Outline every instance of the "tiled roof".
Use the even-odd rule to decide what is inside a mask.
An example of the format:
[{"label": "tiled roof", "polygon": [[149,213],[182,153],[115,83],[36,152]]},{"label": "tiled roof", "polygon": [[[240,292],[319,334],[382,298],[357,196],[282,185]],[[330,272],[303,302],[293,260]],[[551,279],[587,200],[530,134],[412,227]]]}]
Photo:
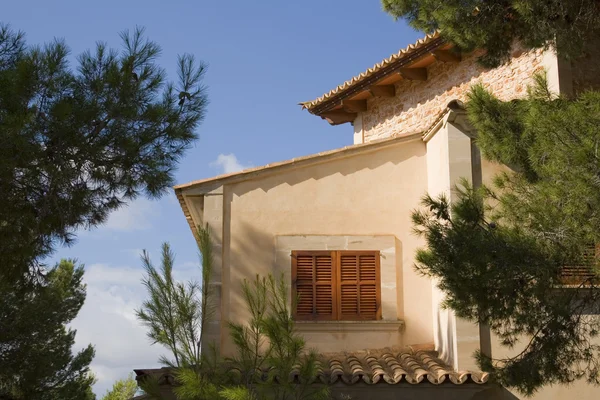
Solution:
[{"label": "tiled roof", "polygon": [[410,349],[386,349],[329,356],[324,364],[324,368],[319,377],[323,383],[331,383],[342,382],[346,384],[353,384],[361,382],[369,384],[375,384],[379,382],[384,382],[388,384],[398,384],[404,382],[415,385],[424,382],[428,382],[437,385],[447,382],[458,384],[469,382],[481,384],[486,383],[488,379],[488,374],[479,372],[456,372],[449,366],[439,359],[434,351],[414,350]]},{"label": "tiled roof", "polygon": [[[361,383],[372,384],[383,383],[394,385],[405,383],[412,385],[427,383],[438,385],[446,382],[458,385],[466,383],[485,384],[488,380],[488,374],[481,372],[457,372],[437,357],[434,351],[386,348],[388,349],[371,350],[356,352],[324,355],[318,375],[318,382],[329,384],[341,383],[349,385]],[[156,377],[161,385],[172,385],[174,381],[171,369],[161,368],[163,369],[135,370],[138,380],[147,375],[152,375]],[[294,372],[288,379],[293,382],[299,382],[298,373]]]},{"label": "tiled roof", "polygon": [[428,35],[387,58],[370,68],[326,93],[320,97],[314,100],[300,103],[302,106],[310,111],[321,104],[352,87],[357,85],[368,78],[385,69],[400,60],[410,55],[414,52],[435,41],[439,43],[440,46],[446,43],[441,40],[438,32],[436,32]]}]

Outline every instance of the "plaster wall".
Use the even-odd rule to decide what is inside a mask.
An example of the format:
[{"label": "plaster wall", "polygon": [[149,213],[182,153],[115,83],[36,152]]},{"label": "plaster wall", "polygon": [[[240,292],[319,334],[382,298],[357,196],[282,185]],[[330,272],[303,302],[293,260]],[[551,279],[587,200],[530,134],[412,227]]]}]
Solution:
[{"label": "plaster wall", "polygon": [[[322,335],[307,344],[322,351],[353,350],[391,346],[433,343],[432,328],[431,285],[428,279],[420,276],[413,269],[415,249],[423,243],[411,233],[410,215],[427,189],[427,173],[425,145],[419,138],[409,142],[403,142],[372,152],[363,153],[325,163],[298,168],[224,186],[222,313],[224,321],[243,322],[248,316],[241,294],[241,285],[244,279],[252,279],[257,275],[284,273],[286,280],[292,265],[282,253],[281,238],[286,236],[305,237],[297,246],[318,249],[344,237],[361,236],[362,246],[374,246],[385,250],[396,270],[386,275],[382,293],[385,297],[384,317],[390,321],[401,319],[405,324],[402,334],[390,334],[389,329],[367,341],[363,333],[335,325],[331,329],[332,336]],[[226,354],[232,350],[224,329],[221,335],[222,350]],[[396,290],[396,298],[392,294],[394,285],[402,290]],[[346,331],[343,337],[334,335],[342,330]],[[370,237],[371,245],[365,242],[365,237]],[[311,331],[303,330],[309,338]]]},{"label": "plaster wall", "polygon": [[595,39],[590,41],[584,50],[584,54],[580,57],[570,63],[570,68],[572,76],[572,85],[574,94],[578,95],[587,90],[600,90],[600,38]]},{"label": "plaster wall", "polygon": [[[547,400],[561,400],[566,399],[589,400],[595,400],[600,398],[600,386],[590,385],[583,379],[568,385],[554,385],[544,387],[529,398],[513,390],[508,390],[516,399]],[[518,342],[514,348],[510,349],[501,345],[500,339],[496,336],[492,334],[492,357],[496,359],[501,359],[507,357],[514,357],[525,348],[526,343],[528,343],[528,339],[524,337]],[[600,337],[592,340],[592,344],[600,345]]]}]

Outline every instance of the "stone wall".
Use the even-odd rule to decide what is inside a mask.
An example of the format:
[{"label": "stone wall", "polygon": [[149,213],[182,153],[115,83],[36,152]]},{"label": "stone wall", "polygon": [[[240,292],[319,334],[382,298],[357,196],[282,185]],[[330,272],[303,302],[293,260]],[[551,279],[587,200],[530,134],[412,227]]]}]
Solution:
[{"label": "stone wall", "polygon": [[421,132],[427,130],[445,108],[450,101],[456,99],[464,100],[471,85],[480,82],[490,89],[503,101],[524,96],[533,73],[544,69],[544,53],[540,50],[525,52],[519,49],[515,49],[510,63],[494,69],[486,69],[477,64],[477,54],[468,55],[459,63],[450,63],[436,62],[428,67],[428,80],[423,82],[403,80],[396,84],[396,96],[392,98],[372,98],[368,100],[368,111],[361,114],[362,139],[366,142],[378,139]]}]

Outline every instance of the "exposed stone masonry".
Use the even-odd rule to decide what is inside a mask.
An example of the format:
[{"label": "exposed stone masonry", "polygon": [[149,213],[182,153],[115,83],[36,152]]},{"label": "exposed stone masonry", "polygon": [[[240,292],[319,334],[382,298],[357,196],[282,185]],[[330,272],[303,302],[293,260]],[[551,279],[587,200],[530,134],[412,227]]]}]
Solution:
[{"label": "exposed stone masonry", "polygon": [[421,132],[428,128],[450,101],[456,99],[465,100],[470,87],[477,82],[492,90],[501,100],[508,100],[524,96],[535,72],[543,70],[543,52],[539,50],[525,52],[519,49],[515,49],[510,63],[494,69],[486,69],[477,64],[477,54],[469,54],[462,62],[454,63],[436,62],[429,67],[427,82],[402,80],[396,84],[396,96],[392,98],[372,98],[368,100],[368,111],[362,113],[362,125],[364,142],[401,135],[406,135]]}]

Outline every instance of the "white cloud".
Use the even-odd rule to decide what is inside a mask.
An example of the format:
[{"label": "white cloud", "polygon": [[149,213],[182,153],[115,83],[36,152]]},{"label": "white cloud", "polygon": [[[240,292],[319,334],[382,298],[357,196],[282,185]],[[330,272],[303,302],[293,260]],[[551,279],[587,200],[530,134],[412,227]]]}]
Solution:
[{"label": "white cloud", "polygon": [[108,219],[100,228],[101,229],[115,231],[125,231],[127,232],[147,229],[151,227],[151,220],[157,216],[159,212],[157,203],[145,198],[138,198],[138,199],[119,209],[111,213]]},{"label": "white cloud", "polygon": [[135,320],[135,309],[140,306],[145,296],[145,290],[141,282],[144,269],[128,267],[119,268],[101,264],[94,264],[87,267],[84,277],[87,287],[87,298],[77,318],[71,324],[77,331],[75,348],[83,347],[90,343],[95,346],[96,355],[91,365],[98,381],[94,388],[98,395],[104,394],[117,379],[125,378],[135,368],[148,368],[157,367],[157,360],[163,349],[159,346],[151,346],[146,334],[145,328]]},{"label": "white cloud", "polygon": [[[134,369],[160,367],[157,360],[161,354],[168,355],[168,351],[158,345],[151,345],[146,335],[146,328],[137,321],[135,313],[147,296],[145,289],[141,282],[144,272],[142,267],[117,267],[104,264],[93,264],[86,267],[84,280],[87,285],[87,299],[78,316],[72,323],[72,327],[77,330],[75,349],[82,348],[91,343],[95,346],[96,354],[91,366],[98,381],[93,389],[99,397],[109,389],[116,380],[127,377]],[[174,270],[177,279],[186,280],[193,278],[198,279],[200,274],[197,266],[192,263],[184,263],[175,265]]]},{"label": "white cloud", "polygon": [[228,154],[219,154],[216,160],[210,163],[210,167],[219,168],[223,171],[222,172],[226,174],[240,171],[244,169],[250,168],[253,166],[250,164],[242,164],[233,153]]},{"label": "white cloud", "polygon": [[105,264],[94,264],[87,267],[84,275],[86,283],[94,288],[104,286],[113,287],[111,286],[128,287],[139,284],[142,278],[143,270],[142,268],[125,267],[119,268],[111,267]]}]

